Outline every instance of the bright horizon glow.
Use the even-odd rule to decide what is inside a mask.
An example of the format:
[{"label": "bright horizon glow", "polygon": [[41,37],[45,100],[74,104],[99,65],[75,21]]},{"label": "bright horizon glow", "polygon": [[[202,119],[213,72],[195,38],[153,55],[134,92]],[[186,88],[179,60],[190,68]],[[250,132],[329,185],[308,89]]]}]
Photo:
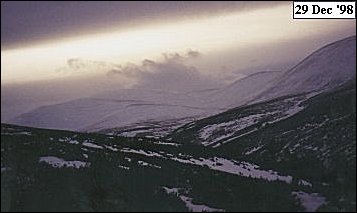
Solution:
[{"label": "bright horizon glow", "polygon": [[[82,58],[88,60],[103,61],[118,64],[130,62],[137,63],[144,59],[156,59],[164,52],[183,52],[189,49],[196,50],[206,54],[233,49],[244,49],[261,44],[272,43],[280,41],[290,41],[296,39],[317,36],[330,33],[337,29],[346,29],[350,27],[349,22],[330,21],[297,21],[291,20],[290,5],[283,5],[277,7],[225,14],[216,16],[190,20],[183,20],[171,23],[157,23],[150,26],[142,26],[128,31],[118,30],[111,32],[104,32],[93,35],[80,36],[70,39],[53,41],[48,43],[20,49],[1,50],[1,64],[2,68],[1,77],[1,83],[10,83],[54,79],[64,77],[55,70],[66,65],[68,59],[75,58]],[[89,71],[83,75],[95,75],[104,73]]]}]

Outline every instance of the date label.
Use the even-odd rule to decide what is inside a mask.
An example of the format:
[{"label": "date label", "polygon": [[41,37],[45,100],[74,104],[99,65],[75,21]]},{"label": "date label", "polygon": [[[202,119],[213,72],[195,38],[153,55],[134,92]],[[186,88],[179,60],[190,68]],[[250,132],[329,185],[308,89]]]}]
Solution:
[{"label": "date label", "polygon": [[303,2],[299,2],[293,1],[293,18],[296,19],[356,19],[356,14],[355,12],[356,8],[356,2]]}]

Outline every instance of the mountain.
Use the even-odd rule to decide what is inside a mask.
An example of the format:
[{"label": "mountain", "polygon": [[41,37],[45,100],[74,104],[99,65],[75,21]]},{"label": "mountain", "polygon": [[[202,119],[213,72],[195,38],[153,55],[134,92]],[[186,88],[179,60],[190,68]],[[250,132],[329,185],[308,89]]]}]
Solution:
[{"label": "mountain", "polygon": [[[189,92],[186,94],[189,99],[183,102],[189,102],[193,105],[200,106],[205,106],[210,109],[205,112],[207,113],[196,113],[202,116],[194,116],[197,114],[192,114],[192,117],[183,117],[179,119],[153,120],[142,121],[128,125],[105,129],[100,129],[99,132],[107,134],[113,134],[125,136],[140,136],[160,138],[169,134],[181,126],[185,124],[203,117],[202,115],[209,116],[241,104],[263,91],[265,85],[273,79],[277,77],[281,72],[266,71],[264,72],[260,72],[250,75],[231,84],[226,87]],[[110,98],[128,99],[133,94],[128,94],[124,97],[118,97],[116,93],[110,95]],[[159,100],[155,100],[155,102],[166,102],[167,105],[171,99],[164,97]],[[152,100],[152,97],[145,96],[141,95],[140,100],[144,99],[148,101]],[[174,101],[178,102],[179,95],[177,95]],[[172,114],[177,111],[172,110]],[[86,129],[90,131],[94,129]],[[103,94],[107,96],[109,94]],[[149,109],[151,111],[155,110]]]},{"label": "mountain", "polygon": [[280,75],[282,74],[282,72],[274,71],[265,71],[261,72],[258,72],[238,80],[223,88],[211,94],[211,100],[208,100],[208,105],[215,105],[222,108],[227,108],[227,109],[236,107],[246,103],[254,98],[265,90],[267,89],[267,85],[271,85],[269,84]]},{"label": "mountain", "polygon": [[[227,87],[220,89],[210,89],[183,93],[158,90],[138,89],[124,89],[116,91],[108,91],[92,97],[77,99],[62,103],[40,107],[27,113],[25,113],[11,120],[10,123],[19,125],[66,130],[86,131],[91,132],[97,131],[109,134],[123,135],[128,136],[143,135],[151,137],[159,137],[169,134],[174,129],[188,122],[195,120],[221,112],[239,103],[239,99],[248,100],[247,94],[256,94],[261,90],[259,86],[276,76],[279,72],[262,72],[250,76],[234,83]],[[249,88],[248,85],[256,85]],[[237,96],[238,98],[231,98]]]},{"label": "mountain", "polygon": [[192,100],[189,96],[181,93],[174,93],[156,90],[121,90],[114,93],[108,93],[98,96],[78,99],[59,104],[41,107],[37,109],[24,114],[12,120],[11,123],[36,127],[51,128],[55,129],[85,131],[96,131],[118,127],[122,127],[143,122],[158,122],[168,120],[179,120],[205,116],[218,110],[214,108],[202,107],[196,100]]},{"label": "mountain", "polygon": [[216,152],[230,159],[244,159],[257,164],[276,168],[299,177],[307,178],[311,184],[319,188],[320,192],[330,197],[330,202],[337,206],[332,211],[347,211],[356,209],[356,193],[355,189],[356,179],[356,80],[355,78],[334,89],[321,93],[305,93],[281,97],[268,101],[246,106],[235,108],[217,115],[187,124],[176,130],[166,139],[183,144],[201,144],[205,146],[214,148]]},{"label": "mountain", "polygon": [[52,105],[44,106],[23,114],[13,119],[9,123],[36,127],[93,132],[130,136],[134,136],[138,134],[142,136],[159,137],[168,135],[176,128],[186,123],[219,113],[231,108],[263,101],[289,95],[295,95],[307,92],[320,92],[332,89],[355,77],[356,69],[356,47],[356,37],[354,36],[330,44],[316,51],[293,68],[285,72],[260,72],[239,80],[226,87],[192,92],[175,92],[160,90],[134,89],[110,91],[91,97],[73,100],[68,102]]},{"label": "mountain", "polygon": [[336,87],[352,79],[356,76],[356,36],[352,36],[339,41],[334,42],[323,47],[313,53],[295,66],[273,81],[267,89],[256,97],[251,101],[255,103],[264,100],[268,100],[277,97],[305,92],[317,91],[329,89]]},{"label": "mountain", "polygon": [[[355,82],[356,74],[356,37],[353,36],[330,44],[318,50],[306,58],[293,68],[284,73],[277,73],[274,75],[268,72],[259,73],[245,78],[220,91],[222,97],[220,101],[228,105],[242,101],[240,107],[194,122],[192,122],[174,131],[172,135],[172,139],[181,141],[187,143],[198,143],[203,145],[216,147],[229,142],[237,140],[247,135],[257,132],[266,125],[270,125],[285,120],[297,114],[301,113],[307,107],[303,105],[311,98],[320,94],[325,94],[338,88],[342,85],[346,86],[346,82]],[[235,91],[243,90],[247,86],[249,93],[242,97],[239,92],[236,98],[232,98]],[[265,85],[258,84],[265,81]]]}]

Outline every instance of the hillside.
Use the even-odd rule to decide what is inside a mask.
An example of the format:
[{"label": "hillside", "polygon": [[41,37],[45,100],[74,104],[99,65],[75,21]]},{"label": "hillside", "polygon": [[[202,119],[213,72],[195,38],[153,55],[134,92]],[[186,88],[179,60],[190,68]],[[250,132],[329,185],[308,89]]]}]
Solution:
[{"label": "hillside", "polygon": [[[296,177],[284,172],[266,168],[244,160],[233,160],[216,153],[215,149],[194,145],[182,145],[172,142],[152,139],[130,138],[52,130],[38,129],[2,124],[1,137],[1,211],[164,211],[288,211],[315,210],[324,206],[331,199],[322,194],[313,186],[309,185],[309,180]],[[313,205],[305,202],[306,197]]]},{"label": "hillside", "polygon": [[176,130],[168,139],[176,142],[200,144],[214,148],[216,152],[232,159],[248,159],[252,162],[270,167],[279,168],[283,171],[303,177],[308,177],[311,183],[332,196],[336,196],[332,202],[344,210],[355,209],[356,157],[356,83],[355,79],[332,91],[319,94],[310,93],[293,96],[282,97],[267,102],[236,108],[220,114],[190,123]]},{"label": "hillside", "polygon": [[251,101],[255,103],[264,100],[268,100],[272,98],[295,94],[299,94],[304,92],[308,92],[326,90],[335,88],[356,77],[356,36],[352,36],[329,44],[319,49],[307,57],[291,69],[287,71],[281,76],[277,78],[271,83],[270,87],[256,97]]}]

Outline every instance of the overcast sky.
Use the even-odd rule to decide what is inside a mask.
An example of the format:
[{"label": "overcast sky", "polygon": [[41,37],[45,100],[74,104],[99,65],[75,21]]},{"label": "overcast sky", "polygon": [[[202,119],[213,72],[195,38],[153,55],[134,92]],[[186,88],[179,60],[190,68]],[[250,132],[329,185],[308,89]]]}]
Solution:
[{"label": "overcast sky", "polygon": [[176,2],[172,1],[166,2],[145,2],[147,1],[137,2],[130,1],[110,2],[103,1],[97,2],[81,2],[77,1],[71,2],[38,2],[34,1],[24,2],[10,2],[3,1],[1,9],[2,18],[1,21],[1,28],[2,32],[1,37],[2,48],[6,48],[29,44],[36,42],[40,43],[47,39],[52,39],[75,36],[79,34],[92,33],[96,33],[99,31],[132,27],[158,22],[163,23],[186,18],[199,17],[225,13],[233,11],[241,11],[255,9],[261,7],[274,6],[288,3],[284,2],[226,2],[222,1],[218,2]]},{"label": "overcast sky", "polygon": [[[235,79],[256,71],[269,70],[284,70],[324,44],[355,34],[355,20],[313,20],[307,21],[291,20],[291,2],[143,2],[21,2],[1,1],[1,80],[2,84],[69,78],[80,78],[96,75],[106,76],[113,69],[130,64],[140,65],[143,60],[151,60],[161,63],[165,61],[163,54],[175,54],[184,55],[190,51],[196,51],[201,56],[179,61],[187,66],[192,66],[202,74],[224,79]],[[68,62],[81,60],[81,69],[71,67]],[[130,84],[125,75],[120,79]]]}]

